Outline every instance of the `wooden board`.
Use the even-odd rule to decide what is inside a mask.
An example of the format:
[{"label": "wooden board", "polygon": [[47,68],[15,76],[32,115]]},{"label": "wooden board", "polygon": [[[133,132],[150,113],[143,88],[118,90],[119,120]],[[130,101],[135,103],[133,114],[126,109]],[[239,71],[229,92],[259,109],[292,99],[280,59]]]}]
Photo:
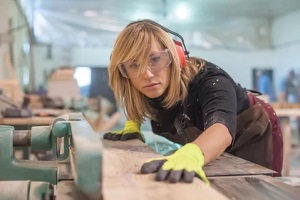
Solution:
[{"label": "wooden board", "polygon": [[111,200],[118,199],[127,200],[170,199],[174,200],[193,199],[219,199],[217,200],[227,199],[226,197],[212,188],[205,184],[200,179],[195,178],[193,184],[181,183],[172,184],[165,182],[158,182],[154,180],[154,174],[149,174],[145,175],[140,173],[140,168],[146,159],[160,156],[143,143],[137,140],[132,140],[124,142],[120,141],[112,141],[104,140],[103,159],[103,177],[102,192],[104,200]]},{"label": "wooden board", "polygon": [[244,177],[235,177],[211,178],[210,180],[213,188],[221,192],[225,195],[230,199],[234,199],[261,200],[293,200],[300,199],[300,191],[299,187],[294,187],[286,184],[282,182],[275,178],[270,177],[261,175],[262,176]]},{"label": "wooden board", "polygon": [[272,170],[267,168],[251,162],[241,158],[231,155],[227,153],[223,153],[221,156],[214,161],[205,166],[204,165],[204,170],[207,176],[207,177],[224,176],[236,176],[240,175],[244,176],[249,175],[271,175],[276,172]]},{"label": "wooden board", "polygon": [[[165,182],[158,182],[154,180],[155,173],[146,175],[140,173],[140,168],[146,159],[161,156],[153,151],[150,147],[137,140],[124,141],[113,141],[103,140],[104,147],[103,152],[102,187],[102,200],[113,200],[118,199],[127,200],[170,199],[174,200],[193,199],[251,199],[255,200],[258,199],[298,199],[300,190],[299,187],[294,187],[286,184],[273,177],[261,175],[263,173],[268,173],[272,171],[252,163],[225,153],[218,159],[205,167],[206,172],[211,182],[211,187],[203,183],[200,179],[195,178],[193,184],[179,183],[173,184]],[[81,193],[72,180],[61,180],[57,186],[57,199],[77,199],[83,197]],[[70,178],[61,174],[60,178],[66,179]]]},{"label": "wooden board", "polygon": [[[275,173],[274,171],[248,161],[229,154],[224,152],[219,158],[204,167],[204,170],[208,178],[209,177],[221,176],[252,175],[271,174]],[[121,149],[130,151],[134,152],[139,151],[149,155],[144,155],[145,158],[159,157],[162,156],[156,153],[149,147],[143,143],[138,140],[132,140],[124,142],[116,141],[112,141],[104,140],[104,147],[109,148]]]}]

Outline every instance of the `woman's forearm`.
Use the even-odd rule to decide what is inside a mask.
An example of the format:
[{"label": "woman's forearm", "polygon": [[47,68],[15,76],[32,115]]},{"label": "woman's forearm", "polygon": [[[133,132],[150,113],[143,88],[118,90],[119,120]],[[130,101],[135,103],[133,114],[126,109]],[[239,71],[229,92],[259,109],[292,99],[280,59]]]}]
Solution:
[{"label": "woman's forearm", "polygon": [[227,127],[224,125],[220,123],[216,123],[203,132],[193,143],[194,143],[199,146],[199,147],[203,153],[205,158],[205,164],[206,164],[214,160],[220,156],[231,143],[232,142],[232,138]]}]

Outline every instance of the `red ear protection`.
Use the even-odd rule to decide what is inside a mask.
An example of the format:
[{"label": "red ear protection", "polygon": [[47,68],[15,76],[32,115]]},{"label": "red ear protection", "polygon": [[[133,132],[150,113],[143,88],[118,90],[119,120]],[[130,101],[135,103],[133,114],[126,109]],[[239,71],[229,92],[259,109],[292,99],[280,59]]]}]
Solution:
[{"label": "red ear protection", "polygon": [[189,51],[187,51],[184,41],[183,37],[179,34],[161,25],[154,21],[147,19],[143,20],[139,20],[131,23],[127,26],[130,26],[134,24],[141,23],[149,23],[155,26],[157,26],[162,29],[168,33],[169,33],[176,36],[177,37],[181,40],[181,42],[174,40],[173,40],[175,44],[176,48],[180,61],[180,68],[184,67],[186,64],[186,57],[189,58]]},{"label": "red ear protection", "polygon": [[176,49],[180,60],[180,68],[184,67],[186,64],[186,62],[185,53],[181,42],[174,40],[173,40],[175,44]]}]

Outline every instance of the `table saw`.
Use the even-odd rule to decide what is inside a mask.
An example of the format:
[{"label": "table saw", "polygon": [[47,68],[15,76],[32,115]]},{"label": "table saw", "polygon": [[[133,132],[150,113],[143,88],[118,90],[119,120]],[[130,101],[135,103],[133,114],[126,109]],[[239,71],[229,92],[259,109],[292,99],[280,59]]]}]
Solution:
[{"label": "table saw", "polygon": [[[93,130],[81,113],[69,113],[56,118],[50,126],[34,126],[29,130],[15,130],[13,126],[4,125],[0,125],[0,161],[1,165],[0,176],[0,195],[1,199],[28,199],[32,200],[39,199],[61,199],[55,194],[59,183],[67,181],[72,183],[72,189],[69,193],[70,199],[95,199],[101,199],[102,159],[102,143],[98,135]],[[48,151],[52,151],[53,160],[49,161],[40,161],[17,159],[15,155],[15,148],[30,148],[31,150]]]}]

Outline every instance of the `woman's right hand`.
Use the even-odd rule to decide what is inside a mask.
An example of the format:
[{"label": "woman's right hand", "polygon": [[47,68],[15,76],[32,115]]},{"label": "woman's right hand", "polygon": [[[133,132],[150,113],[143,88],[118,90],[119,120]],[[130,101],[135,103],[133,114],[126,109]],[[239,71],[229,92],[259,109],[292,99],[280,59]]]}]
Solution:
[{"label": "woman's right hand", "polygon": [[131,120],[127,120],[125,123],[124,129],[118,131],[114,131],[106,133],[103,136],[104,139],[113,140],[115,141],[120,140],[124,141],[127,140],[134,139],[138,139],[144,142],[145,142],[145,139],[143,134],[141,133],[140,128],[141,124],[137,122]]}]

